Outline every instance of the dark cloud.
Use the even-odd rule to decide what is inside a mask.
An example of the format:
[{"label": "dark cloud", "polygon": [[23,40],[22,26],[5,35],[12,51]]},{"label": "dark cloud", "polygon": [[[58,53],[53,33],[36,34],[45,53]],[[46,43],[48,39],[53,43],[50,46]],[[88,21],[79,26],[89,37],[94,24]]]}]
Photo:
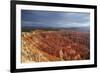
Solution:
[{"label": "dark cloud", "polygon": [[90,20],[90,14],[88,13],[84,13],[80,12],[82,13],[76,12],[63,12],[49,11],[44,11],[30,10],[21,10],[21,16],[22,26],[32,26],[39,27],[37,26],[41,27],[39,26],[46,27],[72,27],[85,26],[89,26],[90,22],[89,24]]}]

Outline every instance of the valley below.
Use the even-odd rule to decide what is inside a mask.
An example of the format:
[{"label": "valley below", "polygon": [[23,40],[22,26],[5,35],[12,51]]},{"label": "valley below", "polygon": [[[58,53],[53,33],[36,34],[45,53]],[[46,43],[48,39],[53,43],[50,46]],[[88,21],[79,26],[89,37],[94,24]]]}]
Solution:
[{"label": "valley below", "polygon": [[89,32],[84,32],[69,30],[47,30],[49,31],[43,30],[32,30],[34,31],[22,32],[21,37],[21,61],[22,63],[37,62],[47,62],[60,61],[64,61],[81,60],[85,60],[90,59],[90,36]]}]

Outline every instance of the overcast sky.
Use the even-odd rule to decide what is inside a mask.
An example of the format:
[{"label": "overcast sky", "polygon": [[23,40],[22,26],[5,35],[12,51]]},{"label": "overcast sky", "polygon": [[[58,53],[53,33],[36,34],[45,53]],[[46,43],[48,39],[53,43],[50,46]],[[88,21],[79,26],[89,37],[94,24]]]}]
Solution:
[{"label": "overcast sky", "polygon": [[90,25],[90,14],[88,13],[84,13],[80,12],[82,13],[76,12],[62,12],[48,11],[44,11],[30,10],[21,10],[21,21],[22,27],[26,26],[39,27],[61,27],[65,28],[72,27],[85,27]]}]

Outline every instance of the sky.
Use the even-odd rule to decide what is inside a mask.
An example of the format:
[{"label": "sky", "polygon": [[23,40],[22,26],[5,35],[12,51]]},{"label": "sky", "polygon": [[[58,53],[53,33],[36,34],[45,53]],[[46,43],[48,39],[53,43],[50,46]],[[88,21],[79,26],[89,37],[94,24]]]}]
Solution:
[{"label": "sky", "polygon": [[21,10],[21,26],[24,27],[51,27],[62,28],[77,27],[88,27],[90,24],[90,13],[76,12],[62,12],[58,11],[60,12],[56,11],[58,12],[54,11],[45,11],[31,10]]}]

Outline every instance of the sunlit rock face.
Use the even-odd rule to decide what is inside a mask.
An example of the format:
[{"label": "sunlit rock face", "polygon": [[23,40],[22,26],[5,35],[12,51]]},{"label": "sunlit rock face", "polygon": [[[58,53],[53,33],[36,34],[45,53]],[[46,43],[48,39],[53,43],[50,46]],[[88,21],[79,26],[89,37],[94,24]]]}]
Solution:
[{"label": "sunlit rock face", "polygon": [[90,37],[89,33],[85,32],[72,31],[68,30],[61,30],[53,31],[37,30],[33,30],[35,31],[26,32],[22,32],[21,39],[21,59],[22,63],[33,62],[42,62],[57,61],[61,61],[78,60],[85,60],[90,58],[90,40],[89,36]]}]

